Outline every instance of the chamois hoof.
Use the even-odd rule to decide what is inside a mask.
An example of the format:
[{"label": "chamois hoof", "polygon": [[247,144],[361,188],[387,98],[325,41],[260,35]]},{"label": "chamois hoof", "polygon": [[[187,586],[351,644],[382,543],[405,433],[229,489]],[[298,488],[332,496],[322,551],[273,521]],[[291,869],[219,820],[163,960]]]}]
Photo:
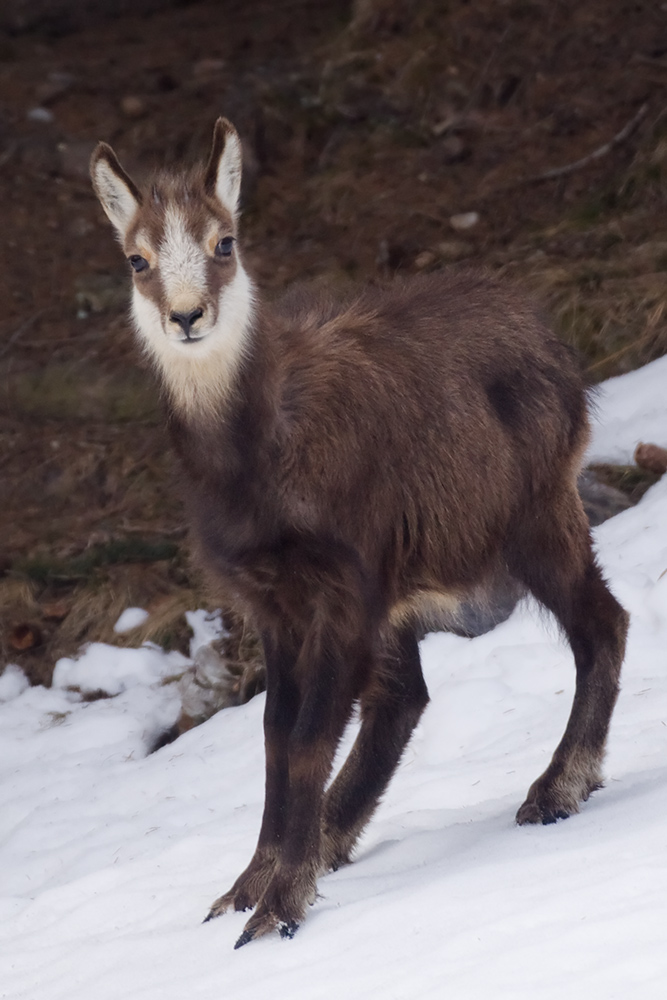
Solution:
[{"label": "chamois hoof", "polygon": [[231,889],[217,899],[213,904],[204,922],[208,921],[223,914],[229,910],[243,912],[253,909],[259,902],[270,883],[274,873],[276,862],[275,854],[267,850],[262,850],[258,848],[250,863],[243,873],[238,877]]},{"label": "chamois hoof", "polygon": [[229,902],[225,903],[224,901],[227,897],[220,897],[211,907],[206,917],[204,918],[203,923],[209,922],[213,919],[218,917],[223,914],[229,909],[231,904]]},{"label": "chamois hoof", "polygon": [[278,931],[281,938],[292,939],[299,927],[299,922],[295,920],[280,920],[272,911],[258,911],[248,921],[242,933],[234,945],[235,951],[259,937]]},{"label": "chamois hoof", "polygon": [[579,811],[579,801],[588,798],[588,793],[578,789],[576,794],[572,788],[555,786],[551,780],[544,780],[544,776],[534,783],[529,790],[526,800],[519,809],[516,815],[516,823],[520,825],[535,824],[548,825],[553,824]]},{"label": "chamois hoof", "polygon": [[252,908],[252,904],[247,900],[230,891],[222,896],[214,902],[203,922],[205,923],[220,916],[229,910],[233,909],[239,912],[244,912]]},{"label": "chamois hoof", "polygon": [[254,935],[250,931],[244,930],[237,940],[234,946],[234,950],[237,950],[253,940]]},{"label": "chamois hoof", "polygon": [[546,825],[555,824],[558,820],[567,819],[572,813],[560,808],[551,808],[541,805],[537,802],[527,800],[519,809],[516,815],[516,823],[520,825],[537,824]]},{"label": "chamois hoof", "polygon": [[552,767],[533,783],[528,792],[526,800],[517,812],[516,821],[518,825],[535,824],[549,825],[579,812],[580,803],[587,801],[591,794],[603,787],[599,769],[599,760],[591,756],[582,754],[565,769]]}]

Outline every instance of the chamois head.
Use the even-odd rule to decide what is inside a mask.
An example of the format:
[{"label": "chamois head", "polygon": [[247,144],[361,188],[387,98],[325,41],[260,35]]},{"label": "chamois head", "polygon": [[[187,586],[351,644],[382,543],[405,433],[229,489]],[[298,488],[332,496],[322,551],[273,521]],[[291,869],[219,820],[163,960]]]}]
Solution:
[{"label": "chamois head", "polygon": [[99,142],[90,161],[93,186],[103,208],[115,228],[133,274],[132,312],[141,342],[158,365],[174,404],[187,409],[209,409],[219,403],[242,355],[252,312],[252,291],[236,247],[237,214],[242,168],[241,144],[237,132],[227,120],[220,118],[215,125],[212,149],[206,167],[179,174],[161,173],[142,191],[126,173],[110,146]]}]

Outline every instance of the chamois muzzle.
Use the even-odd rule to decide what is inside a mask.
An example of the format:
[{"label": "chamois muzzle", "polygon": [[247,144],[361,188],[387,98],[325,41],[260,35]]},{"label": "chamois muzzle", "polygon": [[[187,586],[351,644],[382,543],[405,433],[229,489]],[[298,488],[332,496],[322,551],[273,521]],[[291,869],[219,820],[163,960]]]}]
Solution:
[{"label": "chamois muzzle", "polygon": [[180,326],[184,333],[187,340],[193,339],[191,336],[192,325],[203,316],[203,308],[198,308],[189,313],[177,312],[172,312],[169,317],[171,322],[176,323]]}]

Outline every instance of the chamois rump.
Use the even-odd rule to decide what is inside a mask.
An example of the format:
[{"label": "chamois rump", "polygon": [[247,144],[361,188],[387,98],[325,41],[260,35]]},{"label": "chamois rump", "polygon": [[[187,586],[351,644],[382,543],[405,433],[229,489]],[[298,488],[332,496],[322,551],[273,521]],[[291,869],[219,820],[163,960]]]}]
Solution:
[{"label": "chamois rump", "polygon": [[[170,434],[183,471],[184,499],[199,556],[223,596],[252,618],[262,639],[268,673],[265,715],[266,795],[258,846],[246,870],[212,906],[208,919],[229,910],[254,908],[236,947],[273,930],[291,938],[315,898],[317,875],[349,862],[355,843],[383,794],[428,700],[417,647],[422,630],[455,620],[457,604],[505,579],[529,592],[554,615],[573,649],[577,689],[566,730],[545,773],[535,781],[517,815],[517,823],[552,823],[573,813],[601,783],[601,764],[624,652],[628,616],[610,593],[597,566],[576,482],[588,431],[586,386],[570,353],[517,292],[480,273],[435,274],[360,292],[342,302],[295,290],[274,306],[262,304],[243,266],[237,235],[242,159],[240,139],[229,121],[218,119],[207,166],[179,174],[161,173],[142,191],[127,174],[110,147],[100,142],[90,164],[94,186],[133,270],[133,314],[139,341],[152,360],[161,382]],[[332,784],[327,787],[336,747],[357,701],[362,721],[354,747]]]}]

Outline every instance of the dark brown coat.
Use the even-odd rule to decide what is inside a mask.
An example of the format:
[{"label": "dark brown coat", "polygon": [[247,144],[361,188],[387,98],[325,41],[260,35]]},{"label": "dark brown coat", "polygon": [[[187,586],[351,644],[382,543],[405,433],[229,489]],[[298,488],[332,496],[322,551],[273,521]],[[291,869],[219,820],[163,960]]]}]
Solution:
[{"label": "dark brown coat", "polygon": [[[135,276],[134,317],[165,383],[171,435],[183,468],[184,496],[199,554],[221,595],[251,617],[262,637],[266,662],[266,800],[258,845],[250,864],[208,915],[255,907],[237,946],[276,928],[291,937],[315,897],[317,875],[350,860],[355,843],[388,783],[428,699],[419,661],[418,640],[425,628],[456,623],[457,607],[506,581],[517,592],[528,591],[555,616],[573,650],[578,680],[571,716],[548,769],[532,786],[516,817],[519,823],[550,823],[572,814],[601,782],[600,769],[624,651],[627,617],[599,575],[576,481],[588,433],[585,384],[571,354],[520,295],[495,280],[476,273],[444,273],[365,292],[343,303],[294,290],[278,306],[252,308],[252,291],[232,242],[236,235],[241,153],[233,126],[219,120],[207,169],[142,196],[108,147],[100,145],[92,160],[96,190],[138,272]],[[355,702],[360,702],[362,725],[351,755],[326,793],[334,754]]]},{"label": "dark brown coat", "polygon": [[[575,484],[588,432],[585,385],[573,357],[520,296],[486,277],[469,273],[433,276],[367,292],[343,308],[295,296],[258,321],[230,408],[216,424],[170,416],[171,433],[185,470],[187,503],[202,559],[228,595],[251,615],[265,640],[269,688],[267,708],[267,803],[260,844],[249,869],[211,911],[260,904],[240,943],[274,926],[291,935],[313,893],[316,871],[344,863],[387,782],[427,699],[414,642],[425,618],[432,628],[469,589],[508,572],[556,614],[576,653],[579,680],[572,720],[550,767],[519,812],[519,822],[550,822],[570,814],[600,783],[599,768],[623,653],[626,617],[602,581],[592,556],[588,529]],[[350,761],[323,800],[322,793],[335,748],[355,699],[361,700],[365,723]]]}]

